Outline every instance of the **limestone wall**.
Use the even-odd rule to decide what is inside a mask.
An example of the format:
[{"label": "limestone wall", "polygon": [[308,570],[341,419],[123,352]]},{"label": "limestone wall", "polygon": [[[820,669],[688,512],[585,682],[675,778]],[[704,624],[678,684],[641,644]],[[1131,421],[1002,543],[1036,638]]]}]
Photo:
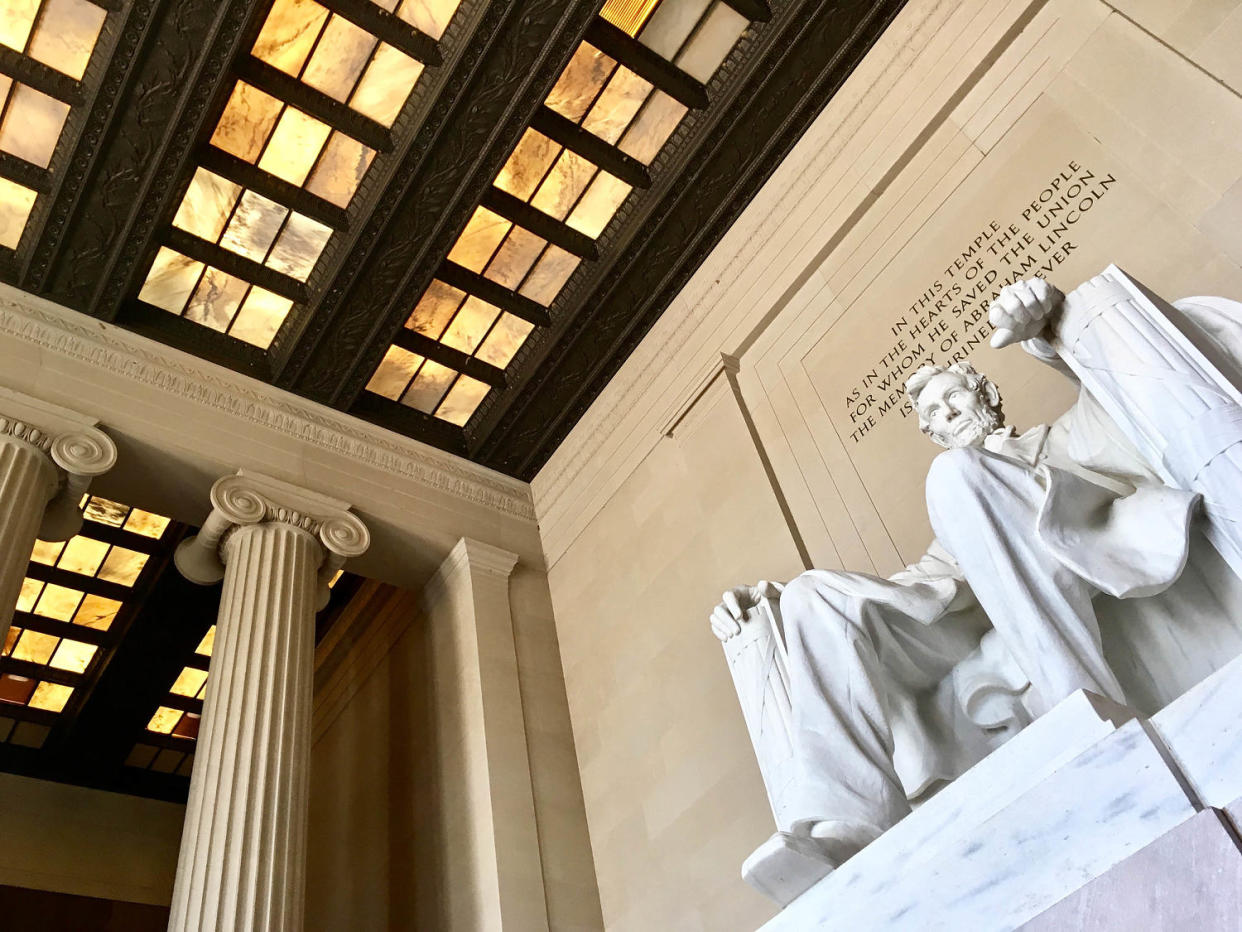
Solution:
[{"label": "limestone wall", "polygon": [[[490,619],[502,627],[511,623],[520,705],[506,709],[488,708],[482,677],[498,682],[516,671],[503,669],[481,630],[478,609],[462,586],[435,578],[421,594],[368,581],[318,648],[312,754],[306,926],[308,930],[483,929],[544,927],[541,918],[525,924],[511,917],[547,916],[547,927],[564,931],[600,929],[601,921],[546,581],[542,572],[519,565],[509,582],[511,616]],[[535,852],[500,809],[525,806],[537,839]]]},{"label": "limestone wall", "polygon": [[1235,0],[913,0],[533,483],[550,580],[605,923],[611,929],[734,929],[756,924],[771,910],[737,878],[740,861],[771,829],[770,816],[720,651],[706,626],[706,613],[726,584],[792,576],[805,564],[889,573],[919,553],[929,539],[921,479],[935,452],[891,397],[909,367],[966,353],[1001,385],[1010,422],[1023,426],[1054,418],[1073,398],[1069,384],[1015,350],[990,351],[981,310],[1008,277],[1040,273],[1069,289],[1113,261],[1168,298],[1207,292],[1242,298],[1242,3]]},{"label": "limestone wall", "polygon": [[112,900],[167,906],[170,901],[184,814],[183,805],[7,774],[0,776],[0,884]]}]

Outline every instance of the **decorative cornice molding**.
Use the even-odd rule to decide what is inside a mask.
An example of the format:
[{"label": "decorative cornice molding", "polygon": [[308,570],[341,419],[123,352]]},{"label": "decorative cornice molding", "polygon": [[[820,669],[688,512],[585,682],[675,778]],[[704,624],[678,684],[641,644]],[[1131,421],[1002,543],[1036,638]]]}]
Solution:
[{"label": "decorative cornice molding", "polygon": [[50,353],[96,366],[176,397],[223,412],[246,422],[346,456],[360,463],[424,485],[430,489],[531,523],[536,519],[528,485],[429,446],[385,430],[100,321],[96,321],[7,285],[0,284],[0,334]]}]

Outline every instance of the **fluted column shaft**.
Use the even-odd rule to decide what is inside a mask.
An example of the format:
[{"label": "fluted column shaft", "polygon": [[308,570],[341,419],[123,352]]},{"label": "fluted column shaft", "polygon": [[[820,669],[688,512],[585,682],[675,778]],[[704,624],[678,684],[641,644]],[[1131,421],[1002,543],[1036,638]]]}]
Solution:
[{"label": "fluted column shaft", "polygon": [[79,531],[82,519],[80,501],[94,477],[106,472],[116,461],[116,447],[88,416],[0,387],[0,648],[4,644],[14,613],[21,586],[36,538],[52,541],[67,540]]},{"label": "fluted column shaft", "polygon": [[322,546],[308,531],[278,521],[240,527],[230,532],[222,548],[226,568],[217,629],[180,854],[170,930],[293,930],[301,927],[304,892],[313,643],[317,574],[325,555]]},{"label": "fluted column shaft", "polygon": [[198,535],[180,544],[174,558],[184,576],[201,584],[224,581],[175,883],[169,929],[174,932],[298,932],[303,915],[315,612],[327,601],[327,582],[347,558],[362,554],[370,542],[367,529],[344,503],[266,476],[241,472],[215,482],[211,492],[212,509]]},{"label": "fluted column shaft", "polygon": [[0,436],[0,648],[5,642],[32,550],[48,504],[58,488],[58,474],[47,454],[36,446],[10,436]]}]

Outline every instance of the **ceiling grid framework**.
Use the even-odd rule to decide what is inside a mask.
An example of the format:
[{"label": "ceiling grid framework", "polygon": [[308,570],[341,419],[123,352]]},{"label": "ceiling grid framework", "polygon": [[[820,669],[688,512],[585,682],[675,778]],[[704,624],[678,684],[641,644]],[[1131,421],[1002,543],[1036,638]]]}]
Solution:
[{"label": "ceiling grid framework", "polygon": [[[899,0],[120,0],[0,0],[0,279],[521,479],[531,478],[901,7]],[[74,23],[59,46],[35,40],[43,17]],[[5,129],[10,110],[40,129],[19,138]]]}]

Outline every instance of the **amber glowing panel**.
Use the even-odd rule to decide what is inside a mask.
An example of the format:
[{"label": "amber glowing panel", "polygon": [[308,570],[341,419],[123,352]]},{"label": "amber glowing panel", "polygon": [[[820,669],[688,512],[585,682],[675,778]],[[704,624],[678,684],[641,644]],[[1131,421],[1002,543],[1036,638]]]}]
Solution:
[{"label": "amber glowing panel", "polygon": [[331,228],[200,167],[195,171],[172,224],[187,232],[302,281],[306,280],[331,237]]},{"label": "amber glowing panel", "polygon": [[561,74],[545,102],[548,107],[575,122],[580,122],[618,64],[611,58],[588,43],[581,43],[565,69]]},{"label": "amber glowing panel", "polygon": [[374,156],[374,150],[331,128],[321,121],[240,80],[235,85],[211,139],[213,145],[259,167],[284,181],[301,186],[341,206],[347,206]]},{"label": "amber glowing panel", "polygon": [[36,192],[0,176],[0,245],[16,250],[37,196]]},{"label": "amber glowing panel", "polygon": [[48,167],[70,109],[68,105],[24,84],[13,83],[4,103],[3,117],[0,121],[0,149],[42,168]]},{"label": "amber glowing panel", "polygon": [[85,0],[0,0],[0,43],[79,80],[85,71],[106,16],[105,9]]},{"label": "amber glowing panel", "polygon": [[464,426],[489,391],[489,387],[485,384],[462,374],[457,380],[435,413],[436,417],[458,426]]},{"label": "amber glowing panel", "polygon": [[205,657],[211,657],[213,649],[216,632],[216,626],[212,625],[202,639],[196,648],[195,653]]},{"label": "amber glowing panel", "polygon": [[174,694],[190,698],[198,698],[202,696],[208,676],[207,672],[194,667],[186,666],[180,673],[170,690]]},{"label": "amber glowing panel", "polygon": [[[11,626],[0,651],[0,702],[56,713],[64,710],[76,687],[49,681],[65,674],[87,677],[111,648],[76,638],[64,624],[107,632],[125,603],[96,593],[102,583],[133,589],[149,560],[148,552],[92,537],[92,527],[117,528],[154,542],[163,536],[169,524],[168,518],[88,494],[82,498],[83,531],[66,542],[36,541],[31,552],[29,575],[23,580],[15,608],[17,623]],[[23,720],[7,739],[2,735],[7,726],[0,720],[0,740],[40,747],[48,727]],[[55,583],[42,580],[48,566],[60,574]],[[39,629],[47,625],[43,618],[55,623],[54,634]],[[46,672],[41,675],[31,668],[43,667]],[[9,661],[22,664],[4,669]],[[135,541],[134,548],[147,546]]]},{"label": "amber glowing panel", "polygon": [[139,294],[141,300],[172,313],[266,349],[293,305],[291,300],[251,284],[245,280],[191,259],[167,247],[160,248]]},{"label": "amber glowing panel", "polygon": [[424,65],[384,42],[343,17],[332,13],[314,0],[276,0],[253,47],[253,55],[386,126],[390,126],[397,117],[422,73]]}]

